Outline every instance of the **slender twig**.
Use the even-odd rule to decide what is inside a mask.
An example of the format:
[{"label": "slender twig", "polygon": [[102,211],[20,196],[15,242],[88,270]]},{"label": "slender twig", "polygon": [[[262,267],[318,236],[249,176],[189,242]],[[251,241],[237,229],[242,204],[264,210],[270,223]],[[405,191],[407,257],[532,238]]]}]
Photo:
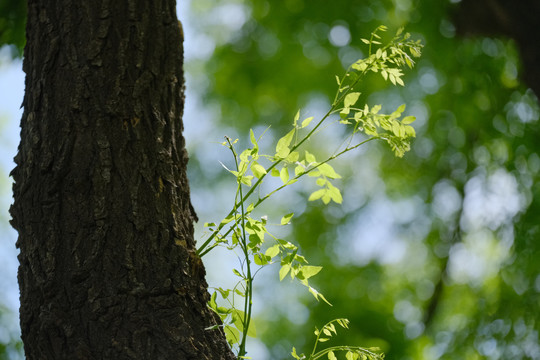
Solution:
[{"label": "slender twig", "polygon": [[[244,300],[244,318],[242,319],[243,327],[242,338],[239,347],[238,357],[243,357],[246,353],[245,349],[248,331],[251,319],[252,301],[252,283],[253,279],[251,273],[251,261],[249,257],[249,253],[247,241],[246,228],[245,221],[246,215],[244,207],[244,198],[242,192],[242,185],[241,181],[238,181],[238,192],[240,196],[240,205],[241,215],[240,220],[242,224],[242,234],[240,242],[244,257],[246,268],[246,274],[245,278],[246,284],[246,288]],[[236,170],[240,172],[238,161],[238,157],[234,148],[234,147],[229,138],[227,138],[228,145],[233,154],[235,162]],[[238,208],[237,203],[235,199],[235,208]]]}]

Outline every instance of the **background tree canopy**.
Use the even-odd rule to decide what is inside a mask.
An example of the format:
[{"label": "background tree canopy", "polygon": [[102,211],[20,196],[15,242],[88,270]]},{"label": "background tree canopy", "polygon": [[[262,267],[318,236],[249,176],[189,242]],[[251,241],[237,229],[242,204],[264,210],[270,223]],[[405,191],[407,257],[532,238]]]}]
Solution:
[{"label": "background tree canopy", "polygon": [[[208,141],[221,141],[222,135],[244,138],[250,126],[261,131],[271,125],[267,138],[284,133],[299,107],[306,116],[316,116],[329,105],[336,88],[334,75],[341,75],[352,62],[368,53],[360,38],[365,37],[381,23],[394,30],[402,26],[425,43],[424,53],[414,71],[405,76],[406,87],[387,89],[379,77],[371,77],[362,86],[363,100],[370,105],[380,103],[389,110],[407,102],[407,114],[416,115],[417,139],[404,159],[397,159],[384,147],[371,143],[358,155],[341,161],[344,206],[319,207],[303,200],[310,189],[297,189],[266,210],[271,214],[276,207],[291,208],[296,215],[287,235],[297,241],[310,261],[325,268],[313,282],[335,306],[315,303],[302,289],[278,282],[276,273],[263,274],[265,286],[259,288],[258,335],[267,348],[252,344],[260,359],[286,359],[293,344],[297,349],[311,346],[313,329],[338,316],[351,319],[351,330],[343,333],[340,342],[379,347],[392,359],[524,359],[540,357],[539,327],[540,271],[536,260],[540,257],[540,199],[539,112],[538,101],[532,89],[539,89],[530,60],[538,56],[533,15],[539,12],[534,0],[508,6],[505,0],[481,0],[485,7],[471,6],[471,1],[369,0],[313,1],[299,0],[200,0],[191,2],[189,15],[180,12],[187,38],[187,94],[186,137],[192,155],[191,176],[194,204],[202,221],[217,220],[227,209],[232,181],[219,166],[215,157],[226,160],[227,153]],[[1,11],[0,30],[7,24],[21,24],[19,2],[11,1],[12,9]],[[223,281],[211,271],[223,267],[219,254],[207,260],[211,282]],[[313,142],[313,153],[328,151],[332,138]],[[21,45],[20,30],[10,39],[2,35],[0,41]],[[475,37],[457,36],[470,33]]]}]

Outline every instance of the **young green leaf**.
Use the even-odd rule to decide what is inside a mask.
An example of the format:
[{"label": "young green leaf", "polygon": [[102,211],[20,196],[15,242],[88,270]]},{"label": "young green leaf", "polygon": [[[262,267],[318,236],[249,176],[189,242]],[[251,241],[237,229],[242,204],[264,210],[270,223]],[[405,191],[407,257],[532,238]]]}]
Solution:
[{"label": "young green leaf", "polygon": [[260,178],[265,174],[267,173],[265,168],[261,165],[256,162],[253,162],[251,166],[251,170],[254,176],[258,178]]},{"label": "young green leaf", "polygon": [[295,115],[293,122],[293,127],[296,128],[298,120],[299,120],[300,115],[300,111],[299,109]]},{"label": "young green leaf", "polygon": [[343,200],[342,196],[339,189],[330,184],[329,183],[328,194],[333,202],[334,201],[336,203],[341,204]]},{"label": "young green leaf", "polygon": [[240,341],[240,335],[238,330],[231,326],[224,326],[224,330],[226,337],[227,341],[230,345],[234,345]]},{"label": "young green leaf", "polygon": [[313,276],[314,276],[319,273],[322,269],[322,267],[321,266],[317,266],[305,265],[306,266],[302,266],[301,271],[302,274],[304,279],[306,279],[306,280]]},{"label": "young green leaf", "polygon": [[254,134],[252,129],[250,129],[250,140],[252,144],[253,144],[255,148],[258,148],[258,145]]},{"label": "young green leaf", "polygon": [[309,196],[308,201],[314,201],[319,199],[325,195],[327,191],[327,189],[320,189],[314,192]]},{"label": "young green leaf", "polygon": [[305,356],[303,354],[299,355],[296,353],[296,349],[293,347],[291,354],[294,358],[295,359],[300,360],[305,359]]},{"label": "young green leaf", "polygon": [[308,286],[308,291],[314,296],[317,301],[319,300],[319,298],[321,299],[329,305],[332,306],[332,305],[322,294],[312,287],[310,286]]},{"label": "young green leaf", "polygon": [[251,186],[251,181],[253,178],[254,177],[250,175],[248,176],[241,176],[240,178],[240,182],[245,185],[250,186]]},{"label": "young green leaf", "polygon": [[336,179],[342,178],[341,177],[341,176],[335,172],[335,171],[332,166],[327,163],[326,163],[319,165],[318,169],[320,172],[320,173],[329,178]]},{"label": "young green leaf", "polygon": [[287,168],[285,167],[283,167],[280,172],[280,178],[285,185],[288,181],[289,179],[289,173]]},{"label": "young green leaf", "polygon": [[263,266],[268,264],[269,263],[268,260],[265,255],[263,255],[259,253],[258,253],[254,255],[254,263],[259,266]]},{"label": "young green leaf", "polygon": [[278,255],[280,251],[280,249],[279,245],[276,244],[266,250],[265,255],[271,258],[272,258]]},{"label": "young green leaf", "polygon": [[288,156],[287,156],[285,161],[289,163],[294,163],[298,160],[299,156],[299,153],[296,151],[292,151],[294,152],[290,152]]},{"label": "young green leaf", "polygon": [[289,264],[287,264],[282,266],[279,272],[279,277],[281,282],[285,277],[286,277],[289,272],[291,268],[291,265]]},{"label": "young green leaf", "polygon": [[314,118],[315,117],[309,117],[302,121],[301,128],[303,128],[307,127]]},{"label": "young green leaf", "polygon": [[308,163],[309,164],[316,163],[316,159],[315,156],[306,150],[305,153],[305,158]]},{"label": "young green leaf", "polygon": [[281,221],[281,225],[285,225],[289,223],[294,214],[295,213],[291,213],[289,214],[288,214],[282,217]]},{"label": "young green leaf", "polygon": [[286,158],[288,155],[290,151],[289,146],[293,138],[295,132],[295,128],[288,133],[284,136],[278,140],[276,147],[276,156],[280,158]]},{"label": "young green leaf", "polygon": [[344,100],[344,107],[347,108],[348,108],[354,105],[357,101],[361,93],[359,92],[354,92],[347,94]]},{"label": "young green leaf", "polygon": [[410,124],[415,121],[415,117],[413,116],[407,116],[403,118],[401,122],[402,124],[406,125]]}]

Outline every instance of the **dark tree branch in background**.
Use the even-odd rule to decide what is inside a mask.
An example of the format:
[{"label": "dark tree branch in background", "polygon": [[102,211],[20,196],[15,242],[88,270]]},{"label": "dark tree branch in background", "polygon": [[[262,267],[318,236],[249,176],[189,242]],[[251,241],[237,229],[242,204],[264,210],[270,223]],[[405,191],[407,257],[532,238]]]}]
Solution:
[{"label": "dark tree branch in background", "polygon": [[537,22],[540,14],[540,1],[536,0],[462,0],[455,15],[455,22],[458,34],[465,35],[506,36],[516,41],[519,49],[524,69],[522,76],[526,84],[540,97],[540,90],[540,47],[538,40],[540,37],[540,27]]}]

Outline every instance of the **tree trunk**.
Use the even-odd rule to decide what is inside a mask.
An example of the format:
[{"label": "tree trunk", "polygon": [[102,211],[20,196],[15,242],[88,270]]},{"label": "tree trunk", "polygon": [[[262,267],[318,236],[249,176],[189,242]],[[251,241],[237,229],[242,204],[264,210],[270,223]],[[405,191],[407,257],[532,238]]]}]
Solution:
[{"label": "tree trunk", "polygon": [[540,69],[538,65],[540,61],[540,53],[538,43],[540,35],[540,26],[538,26],[538,17],[540,13],[540,0],[521,0],[517,1],[507,0],[462,0],[454,16],[458,34],[463,35],[506,36],[515,40],[520,52],[524,70],[522,76],[525,83],[535,92],[536,96],[540,98]]},{"label": "tree trunk", "polygon": [[234,359],[221,330],[204,330],[218,321],[206,305],[208,295],[203,264],[195,253],[192,222],[195,216],[190,204],[186,167],[188,159],[182,135],[183,89],[182,31],[176,16],[175,1],[119,0],[115,1],[29,0],[25,56],[26,90],[21,128],[21,141],[13,173],[15,202],[11,210],[13,226],[18,230],[21,330],[27,359]]}]

